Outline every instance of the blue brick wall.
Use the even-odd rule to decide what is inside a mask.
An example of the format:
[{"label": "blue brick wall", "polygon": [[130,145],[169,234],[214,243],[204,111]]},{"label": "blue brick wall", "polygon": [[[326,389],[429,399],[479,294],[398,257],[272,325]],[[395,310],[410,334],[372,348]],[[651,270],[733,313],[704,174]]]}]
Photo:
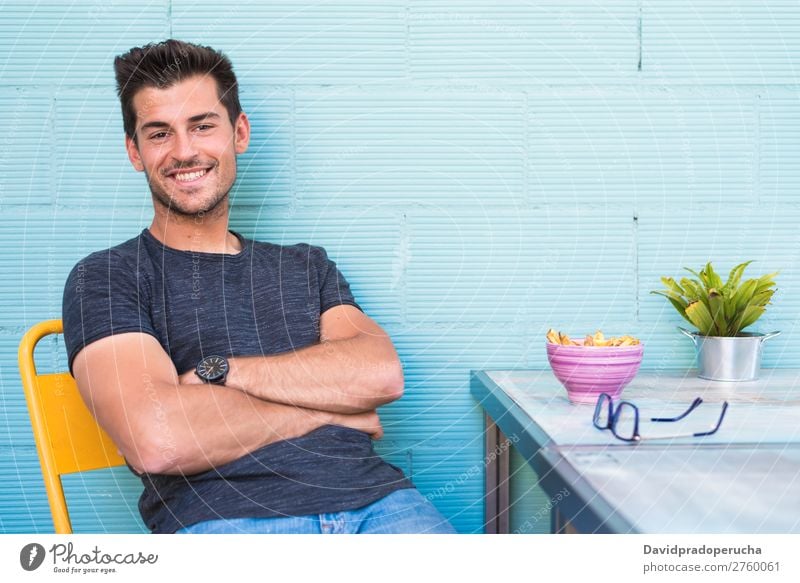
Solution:
[{"label": "blue brick wall", "polygon": [[[173,36],[213,46],[230,54],[240,79],[242,100],[254,126],[251,148],[240,160],[231,224],[246,235],[285,244],[303,241],[325,246],[346,274],[361,305],[392,334],[406,368],[407,396],[382,410],[386,434],[379,451],[403,469],[463,533],[479,531],[482,523],[482,416],[467,387],[471,368],[546,367],[542,334],[551,325],[577,335],[597,329],[639,335],[646,343],[645,367],[686,367],[692,365],[692,345],[674,331],[680,319],[662,299],[649,295],[661,276],[712,260],[722,270],[752,258],[751,273],[782,270],[773,306],[758,328],[785,331],[766,348],[766,366],[799,367],[798,236],[800,213],[800,6],[793,0],[688,1],[578,0],[272,2],[242,1],[223,9],[213,0],[37,2],[7,0],[0,5],[0,212],[0,532],[48,532],[52,528],[16,365],[16,348],[23,331],[39,320],[59,316],[62,285],[71,266],[88,252],[127,240],[150,222],[151,208],[145,183],[127,162],[112,74],[112,58],[132,46]],[[139,483],[124,470],[71,477],[66,484],[78,532],[141,531],[135,507]],[[547,501],[530,470],[514,457],[513,521],[527,532],[545,531],[547,520],[530,520]],[[54,340],[38,351],[42,367],[51,370],[64,365],[63,346]]]}]

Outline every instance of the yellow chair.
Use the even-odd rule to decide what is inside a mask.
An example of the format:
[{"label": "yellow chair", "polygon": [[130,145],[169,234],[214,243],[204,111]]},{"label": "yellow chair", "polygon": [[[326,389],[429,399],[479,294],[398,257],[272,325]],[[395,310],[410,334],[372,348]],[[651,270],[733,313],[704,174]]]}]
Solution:
[{"label": "yellow chair", "polygon": [[40,340],[50,334],[59,334],[63,332],[62,320],[48,320],[33,326],[22,338],[18,352],[19,367],[55,530],[59,534],[72,534],[72,527],[61,481],[61,475],[124,465],[125,461],[108,435],[99,426],[80,396],[75,379],[67,372],[48,374],[37,374],[34,359],[34,349]]}]

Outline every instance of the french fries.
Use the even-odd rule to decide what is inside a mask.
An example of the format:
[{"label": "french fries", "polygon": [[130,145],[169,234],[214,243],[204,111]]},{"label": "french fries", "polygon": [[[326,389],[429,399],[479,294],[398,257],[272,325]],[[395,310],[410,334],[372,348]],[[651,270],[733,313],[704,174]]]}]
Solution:
[{"label": "french fries", "polygon": [[550,329],[547,333],[547,338],[548,342],[555,344],[568,345],[578,345],[578,343],[570,339],[567,335],[557,331]]},{"label": "french fries", "polygon": [[[641,344],[638,338],[628,335],[607,338],[603,335],[602,331],[598,330],[592,335],[586,335],[582,346],[612,347],[623,346],[631,346]],[[568,335],[550,328],[546,335],[547,341],[552,344],[579,346],[581,343],[570,339]]]}]

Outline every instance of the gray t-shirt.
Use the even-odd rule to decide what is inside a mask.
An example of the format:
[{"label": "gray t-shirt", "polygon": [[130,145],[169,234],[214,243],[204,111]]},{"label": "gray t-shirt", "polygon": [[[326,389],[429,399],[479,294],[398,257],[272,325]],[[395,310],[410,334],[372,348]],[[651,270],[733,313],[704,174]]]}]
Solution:
[{"label": "gray t-shirt", "polygon": [[[108,335],[137,331],[154,336],[171,358],[179,374],[192,370],[203,356],[218,354],[229,356],[271,355],[299,349],[319,342],[321,313],[339,304],[357,306],[346,281],[322,248],[305,244],[282,246],[249,240],[237,234],[243,249],[235,255],[180,251],[162,245],[146,228],[139,236],[110,249],[91,254],[74,267],[66,282],[63,301],[64,336],[71,370],[75,355],[85,346]],[[400,469],[382,460],[373,450],[371,438],[364,432],[329,424],[298,438],[273,443],[222,466],[191,476],[141,475],[145,488],[138,505],[145,523],[154,533],[168,533],[203,520],[223,518],[294,516],[341,511],[363,507],[396,490],[412,487]]]}]

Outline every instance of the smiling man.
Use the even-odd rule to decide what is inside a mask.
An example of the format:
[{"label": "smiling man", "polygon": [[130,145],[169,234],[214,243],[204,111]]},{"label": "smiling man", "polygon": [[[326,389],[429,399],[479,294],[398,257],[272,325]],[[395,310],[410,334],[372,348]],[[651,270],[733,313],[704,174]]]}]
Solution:
[{"label": "smiling man", "polygon": [[376,408],[402,396],[403,372],[390,338],[358,306],[343,275],[321,247],[302,244],[283,246],[251,240],[228,229],[229,194],[236,178],[236,157],[248,148],[251,126],[240,106],[236,79],[229,59],[211,48],[172,40],[132,49],[114,61],[128,156],[134,168],[145,174],[152,195],[154,215],[151,225],[137,236],[113,248],[94,253],[78,263],[66,282],[63,306],[64,332],[70,367],[83,398],[145,485],[139,506],[144,522],[153,532],[358,533],[452,533],[452,527],[397,469],[376,455],[371,442],[384,434]]}]

